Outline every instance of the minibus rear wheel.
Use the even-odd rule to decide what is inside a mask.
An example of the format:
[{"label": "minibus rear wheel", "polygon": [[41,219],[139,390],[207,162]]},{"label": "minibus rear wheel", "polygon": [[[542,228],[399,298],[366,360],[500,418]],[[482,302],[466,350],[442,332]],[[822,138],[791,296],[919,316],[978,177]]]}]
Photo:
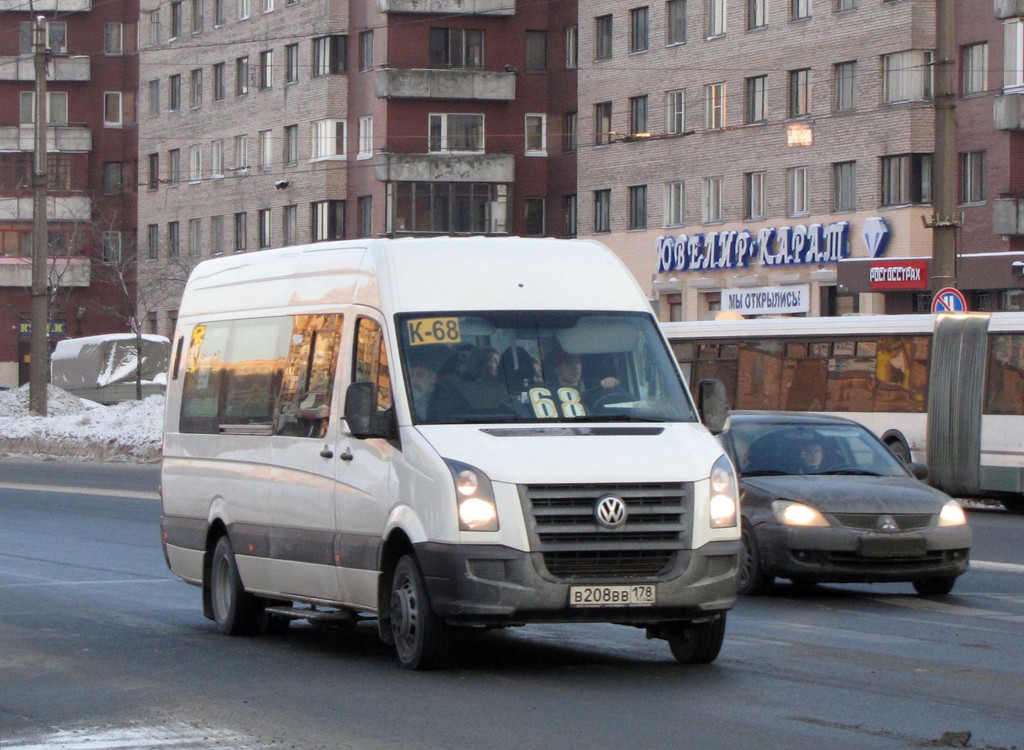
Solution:
[{"label": "minibus rear wheel", "polygon": [[248,635],[256,632],[259,624],[260,607],[257,598],[245,591],[239,573],[229,538],[225,535],[218,539],[211,559],[209,580],[211,605],[218,630],[225,635]]},{"label": "minibus rear wheel", "polygon": [[414,557],[406,554],[397,563],[392,581],[389,607],[391,631],[400,665],[408,669],[421,670],[442,666],[447,659],[449,644],[449,630],[444,621],[433,613],[422,574]]}]

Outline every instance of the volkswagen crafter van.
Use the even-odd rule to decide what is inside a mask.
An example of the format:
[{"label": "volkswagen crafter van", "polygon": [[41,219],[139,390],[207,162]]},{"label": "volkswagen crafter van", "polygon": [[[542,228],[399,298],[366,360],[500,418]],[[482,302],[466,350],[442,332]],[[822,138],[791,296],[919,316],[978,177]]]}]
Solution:
[{"label": "volkswagen crafter van", "polygon": [[[376,617],[380,638],[394,645],[402,666],[415,669],[443,664],[454,628],[501,627],[545,622],[622,623],[668,641],[675,658],[684,663],[711,662],[720,651],[728,611],[735,599],[739,536],[736,479],[732,466],[698,414],[645,295],[620,260],[601,244],[590,241],[469,237],[329,242],[212,259],[195,267],[181,299],[168,380],[162,471],[162,542],[168,566],[181,578],[202,588],[203,613],[226,635],[281,631],[294,619],[347,624]],[[722,403],[710,397],[706,421],[724,421]]]}]

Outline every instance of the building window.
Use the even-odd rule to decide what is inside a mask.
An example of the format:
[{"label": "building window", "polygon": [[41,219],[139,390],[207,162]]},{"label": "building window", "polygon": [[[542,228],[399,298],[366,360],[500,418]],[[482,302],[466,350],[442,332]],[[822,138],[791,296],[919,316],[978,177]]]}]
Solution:
[{"label": "building window", "polygon": [[122,254],[122,233],[119,231],[104,231],[102,235],[102,255],[103,261],[109,264],[117,264],[121,262]]},{"label": "building window", "polygon": [[577,150],[578,144],[578,113],[574,111],[566,113],[564,120],[564,131],[563,150],[567,152],[572,152]]},{"label": "building window", "polygon": [[153,191],[158,189],[160,180],[159,171],[159,153],[150,153],[148,156],[148,181],[147,185],[149,190]]},{"label": "building window", "polygon": [[722,190],[723,180],[721,176],[705,177],[703,181],[702,202],[702,221],[706,223],[722,222]]},{"label": "building window", "polygon": [[355,159],[370,159],[374,154],[374,119],[372,114],[359,118],[359,151]]},{"label": "building window", "polygon": [[372,70],[374,66],[373,57],[373,30],[360,32],[359,38],[360,71],[365,71]]},{"label": "building window", "polygon": [[182,2],[170,2],[170,39],[174,40],[182,35]]},{"label": "building window", "polygon": [[223,253],[224,245],[224,226],[223,215],[211,216],[210,239],[210,245],[211,255],[218,256]]},{"label": "building window", "polygon": [[834,94],[833,108],[835,112],[847,112],[856,110],[856,61],[846,61],[834,65],[833,70]]},{"label": "building window", "polygon": [[258,248],[262,249],[269,248],[272,243],[271,209],[260,209],[258,212]]},{"label": "building window", "polygon": [[931,204],[932,164],[932,154],[917,153],[882,157],[881,161],[882,171],[882,207]]},{"label": "building window", "polygon": [[746,212],[745,219],[750,220],[763,220],[766,216],[766,187],[767,173],[763,171],[745,173],[745,202]]},{"label": "building window", "polygon": [[547,33],[543,31],[532,30],[526,32],[526,69],[532,71],[545,71],[547,68]]},{"label": "building window", "polygon": [[[480,114],[433,114],[429,115],[428,150],[435,153],[446,152],[459,152],[478,153],[484,151],[484,116]],[[367,153],[372,152],[372,142]]]},{"label": "building window", "polygon": [[803,117],[809,115],[811,111],[811,69],[798,69],[789,72],[789,109],[788,114],[790,118]]},{"label": "building window", "polygon": [[791,8],[791,20],[804,20],[811,17],[811,0],[790,0]]},{"label": "building window", "polygon": [[104,25],[104,41],[103,50],[105,55],[122,55],[124,51],[123,42],[123,24],[120,22],[106,22]]},{"label": "building window", "polygon": [[973,151],[961,153],[961,203],[980,203],[986,200],[985,182],[985,151]]},{"label": "building window", "polygon": [[746,124],[762,123],[767,121],[767,75],[746,78],[746,96],[745,119]]},{"label": "building window", "polygon": [[747,29],[751,30],[763,28],[767,27],[767,0],[747,0]]},{"label": "building window", "polygon": [[220,178],[224,176],[224,155],[223,140],[219,139],[211,142],[211,167],[212,177],[216,178]]},{"label": "building window", "polygon": [[189,219],[189,255],[192,257],[200,257],[202,252],[202,220],[198,218]]},{"label": "building window", "polygon": [[200,107],[202,103],[203,79],[203,71],[202,68],[191,70],[190,83],[190,107],[194,109]]},{"label": "building window", "polygon": [[637,230],[647,228],[647,185],[641,185],[628,187],[628,229]]},{"label": "building window", "polygon": [[631,53],[636,53],[648,51],[649,22],[649,11],[648,7],[635,8],[630,10],[630,32],[629,41]]},{"label": "building window", "polygon": [[390,231],[405,233],[425,232],[444,233],[506,233],[510,208],[508,202],[509,186],[505,184],[458,182],[394,182],[389,187],[389,201],[390,211],[387,223]]},{"label": "building window", "polygon": [[149,112],[150,116],[156,116],[160,114],[160,82],[158,78],[153,80],[149,81]]},{"label": "building window", "polygon": [[218,27],[226,24],[226,6],[227,0],[213,0],[214,16],[214,25]]},{"label": "building window", "polygon": [[249,165],[248,160],[248,135],[240,135],[235,137],[235,167],[238,173],[246,173]]},{"label": "building window", "polygon": [[602,102],[595,105],[595,145],[603,145],[611,142],[611,126],[612,106],[612,102]]},{"label": "building window", "polygon": [[178,74],[174,74],[169,77],[169,102],[168,107],[169,111],[178,111],[181,107],[181,76]]},{"label": "building window", "polygon": [[299,47],[298,43],[285,45],[286,76],[285,81],[286,84],[294,83],[298,81],[299,56]]},{"label": "building window", "polygon": [[[62,55],[67,54],[67,36],[66,23],[47,21],[45,25],[46,31],[46,43],[49,54]],[[34,51],[34,22],[30,21],[19,22],[19,54],[24,55],[32,55]],[[108,52],[105,46],[104,51]]]},{"label": "building window", "polygon": [[565,40],[566,46],[566,56],[565,65],[566,69],[576,69],[578,66],[578,26],[571,26],[566,29],[566,36]]},{"label": "building window", "polygon": [[293,205],[284,206],[282,220],[282,226],[284,243],[286,246],[297,244],[298,240],[297,221],[297,206]]},{"label": "building window", "polygon": [[431,28],[429,38],[429,65],[435,68],[468,68],[473,69],[482,68],[484,64],[484,31],[479,29],[437,28]]},{"label": "building window", "polygon": [[121,127],[123,124],[122,97],[122,92],[104,92],[104,127]]},{"label": "building window", "polygon": [[709,130],[720,129],[724,127],[726,114],[725,106],[726,84],[722,83],[716,83],[705,86],[706,112],[706,128]]},{"label": "building window", "polygon": [[577,233],[578,218],[577,217],[577,194],[572,194],[565,197],[564,206],[564,232],[566,237],[575,237]]},{"label": "building window", "polygon": [[687,6],[687,0],[668,0],[666,3],[666,45],[682,44],[686,42],[687,32],[686,14]]},{"label": "building window", "polygon": [[609,232],[611,229],[610,221],[611,191],[608,189],[594,191],[594,232]]},{"label": "building window", "polygon": [[311,155],[313,159],[345,156],[346,126],[345,122],[340,120],[321,120],[312,122],[312,151]]},{"label": "building window", "polygon": [[178,221],[170,221],[167,226],[167,254],[169,258],[178,258],[180,254],[180,229]]},{"label": "building window", "polygon": [[275,5],[275,0],[263,0],[262,9],[262,13],[268,13],[273,12]]},{"label": "building window", "polygon": [[962,79],[962,95],[968,95],[987,91],[987,83],[986,78],[988,70],[988,43],[978,43],[969,45],[963,47],[961,59]]},{"label": "building window", "polygon": [[298,162],[298,125],[295,124],[284,127],[283,136],[283,156],[284,164],[288,166],[295,166]]},{"label": "building window", "polygon": [[192,0],[191,5],[191,28],[192,34],[197,34],[202,32],[204,24],[204,0]]},{"label": "building window", "polygon": [[272,166],[272,131],[268,130],[263,130],[258,133],[258,168],[265,171],[270,170]]},{"label": "building window", "polygon": [[838,211],[856,211],[856,162],[838,162],[833,165],[834,181],[834,191],[833,210]]},{"label": "building window", "polygon": [[347,35],[331,35],[327,36],[314,38],[312,46],[313,54],[313,65],[312,76],[317,77],[341,73],[346,70],[347,43]]},{"label": "building window", "polygon": [[543,198],[526,198],[524,201],[524,231],[527,236],[543,236],[545,233],[545,206]]},{"label": "building window", "polygon": [[159,258],[159,226],[156,224],[149,224],[147,227],[147,242],[148,258],[151,260],[155,260]]},{"label": "building window", "polygon": [[721,36],[726,33],[726,0],[704,0],[707,4],[707,36],[710,38]]},{"label": "building window", "polygon": [[[67,92],[47,92],[47,107],[46,120],[48,124],[67,124],[68,120],[67,111]],[[31,91],[20,92],[19,100],[20,104],[19,120],[20,124],[32,124],[35,120],[35,93]]]},{"label": "building window", "polygon": [[635,135],[648,133],[648,96],[640,96],[629,99],[630,111],[630,134]]},{"label": "building window", "polygon": [[1004,36],[1003,85],[1004,89],[1012,89],[1024,86],[1024,18],[1012,18],[1004,22]]},{"label": "building window", "polygon": [[599,60],[604,59],[610,59],[612,56],[612,41],[613,19],[611,14],[598,17],[595,20],[595,59]]},{"label": "building window", "polygon": [[668,133],[678,135],[685,132],[685,115],[686,93],[684,89],[679,89],[666,92],[666,129]]},{"label": "building window", "polygon": [[248,56],[243,56],[236,59],[236,96],[246,95],[249,90],[249,73]]},{"label": "building window", "polygon": [[189,181],[194,183],[200,181],[202,176],[202,150],[200,145],[192,145],[190,149]]},{"label": "building window", "polygon": [[169,174],[168,183],[171,185],[179,185],[181,177],[181,172],[180,149],[173,149],[168,152]]},{"label": "building window", "polygon": [[345,201],[337,200],[329,200],[313,203],[311,207],[311,237],[313,242],[328,240],[343,239],[345,235]]},{"label": "building window", "polygon": [[855,10],[857,6],[857,0],[835,0],[835,12],[843,12]]},{"label": "building window", "polygon": [[251,0],[238,0],[238,20],[244,20],[249,18],[251,14]]},{"label": "building window", "polygon": [[161,40],[161,27],[160,14],[159,10],[148,13],[149,19],[149,38],[151,45],[159,45]]},{"label": "building window", "polygon": [[234,252],[245,252],[247,243],[247,216],[246,212],[239,212],[234,214]]},{"label": "building window", "polygon": [[359,196],[357,200],[357,213],[358,237],[368,237],[372,236],[372,196]]},{"label": "building window", "polygon": [[683,226],[685,223],[685,183],[682,181],[674,181],[665,185],[665,222],[666,226]]},{"label": "building window", "polygon": [[809,201],[808,168],[804,166],[789,168],[787,176],[788,183],[789,211],[789,216],[802,216],[809,213]]},{"label": "building window", "polygon": [[260,67],[259,86],[261,90],[272,89],[273,77],[273,50],[265,50],[260,53]]},{"label": "building window", "polygon": [[105,195],[118,195],[122,194],[123,187],[122,174],[122,162],[105,162],[103,166],[103,191]]},{"label": "building window", "polygon": [[226,94],[225,79],[225,63],[221,62],[213,65],[213,97],[215,101],[220,101],[224,100]]},{"label": "building window", "polygon": [[934,56],[931,50],[910,50],[883,56],[883,101],[887,104],[914,101],[930,100],[932,96],[932,64]]},{"label": "building window", "polygon": [[525,114],[525,154],[529,156],[546,156],[546,115],[542,114]]}]

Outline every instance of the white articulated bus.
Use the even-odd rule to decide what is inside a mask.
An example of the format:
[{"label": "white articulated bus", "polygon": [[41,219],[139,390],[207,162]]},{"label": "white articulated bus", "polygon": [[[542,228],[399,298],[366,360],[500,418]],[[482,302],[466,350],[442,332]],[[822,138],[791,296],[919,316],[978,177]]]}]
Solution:
[{"label": "white articulated bus", "polygon": [[735,590],[739,541],[735,472],[720,446],[701,421],[719,429],[726,415],[720,387],[703,387],[697,410],[644,294],[623,264],[605,246],[589,241],[468,237],[330,242],[213,259],[196,266],[181,299],[168,380],[162,473],[162,536],[167,565],[184,580],[201,587],[204,612],[227,635],[282,630],[294,619],[348,622],[376,616],[381,639],[393,643],[403,667],[424,668],[442,663],[454,627],[501,627],[540,622],[613,622],[644,628],[649,636],[666,639],[679,662],[711,662],[719,652]]},{"label": "white articulated bus", "polygon": [[951,494],[964,497],[999,497],[1008,508],[1024,508],[1024,313],[970,314],[851,316],[823,318],[769,318],[662,324],[674,353],[690,383],[712,377],[724,382],[732,409],[769,409],[830,413],[850,417],[870,428],[902,459],[928,463],[931,483]]}]

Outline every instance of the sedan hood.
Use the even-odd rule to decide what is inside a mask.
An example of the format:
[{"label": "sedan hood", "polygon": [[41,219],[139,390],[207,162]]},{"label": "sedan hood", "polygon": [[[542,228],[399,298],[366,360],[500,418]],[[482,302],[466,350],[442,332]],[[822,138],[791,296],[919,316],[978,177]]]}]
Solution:
[{"label": "sedan hood", "polygon": [[833,475],[808,476],[770,476],[743,478],[740,482],[762,495],[804,503],[826,513],[937,513],[951,497],[911,477],[892,477]]}]

